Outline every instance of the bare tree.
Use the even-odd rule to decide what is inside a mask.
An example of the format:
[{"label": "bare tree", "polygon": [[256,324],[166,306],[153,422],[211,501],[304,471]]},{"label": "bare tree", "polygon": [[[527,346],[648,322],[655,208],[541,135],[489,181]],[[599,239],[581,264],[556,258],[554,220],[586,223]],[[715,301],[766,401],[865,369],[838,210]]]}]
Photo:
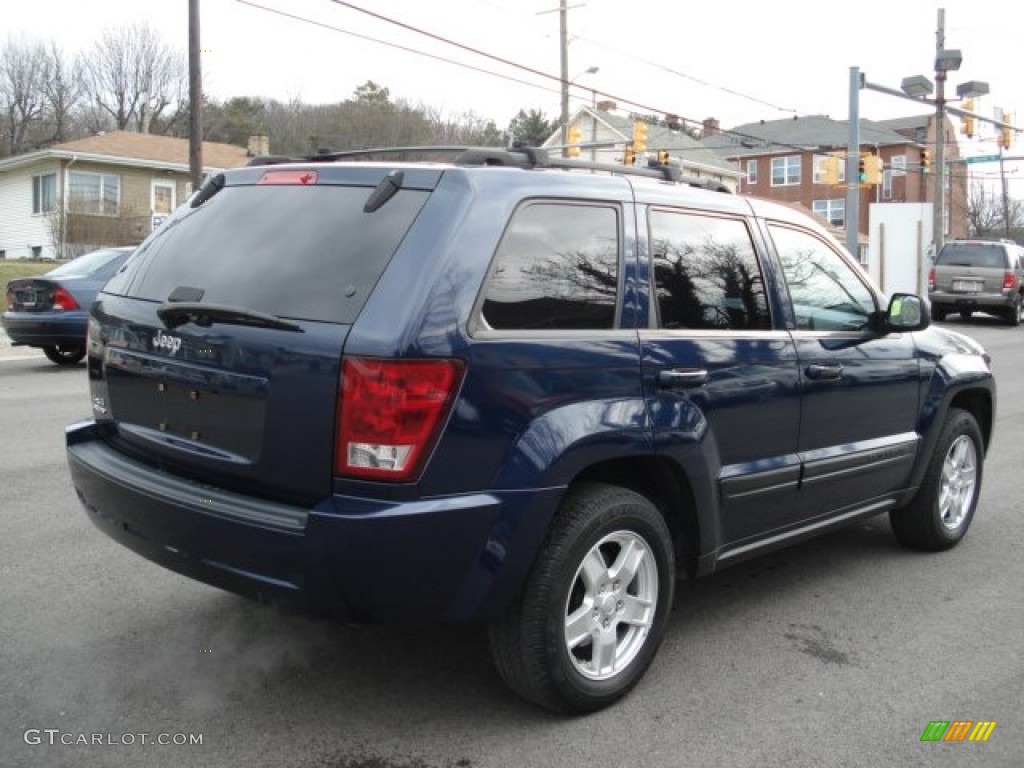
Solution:
[{"label": "bare tree", "polygon": [[79,68],[83,75],[84,87],[90,100],[100,113],[109,116],[116,128],[148,133],[158,127],[166,127],[182,108],[186,86],[184,54],[162,41],[149,25],[136,24],[131,26],[108,29],[90,51],[79,58]]},{"label": "bare tree", "polygon": [[62,142],[68,139],[72,126],[75,111],[81,101],[83,93],[83,83],[80,75],[56,43],[52,40],[46,48],[44,59],[45,67],[45,75],[42,85],[42,92],[46,102],[47,114],[47,121],[50,125],[51,141]]},{"label": "bare tree", "polygon": [[988,185],[981,183],[974,183],[971,188],[967,203],[968,234],[973,237],[1000,237],[1009,236],[1024,225],[1024,202],[1013,198],[1005,199]]},{"label": "bare tree", "polygon": [[25,37],[17,38],[9,37],[0,54],[0,107],[3,111],[4,133],[4,148],[9,155],[19,154],[27,149],[31,132],[37,127],[44,113],[45,101],[43,90],[46,73],[46,49],[42,43]]}]

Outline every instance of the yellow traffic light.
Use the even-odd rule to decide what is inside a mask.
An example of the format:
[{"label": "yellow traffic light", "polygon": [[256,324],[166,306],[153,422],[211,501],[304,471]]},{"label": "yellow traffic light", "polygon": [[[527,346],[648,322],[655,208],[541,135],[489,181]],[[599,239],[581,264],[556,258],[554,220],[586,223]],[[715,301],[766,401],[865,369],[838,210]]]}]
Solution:
[{"label": "yellow traffic light", "polygon": [[931,153],[929,149],[923,148],[920,154],[920,169],[923,174],[929,174],[931,171]]},{"label": "yellow traffic light", "polygon": [[[975,130],[975,120],[973,114],[971,115],[965,115],[961,116],[961,132],[970,138],[974,136]],[[972,99],[965,101],[963,107],[967,112],[973,112],[974,108],[974,103]]]},{"label": "yellow traffic light", "polygon": [[835,155],[826,155],[823,159],[821,165],[821,170],[824,184],[834,186],[840,184],[840,157]]},{"label": "yellow traffic light", "polygon": [[623,160],[623,164],[631,166],[635,164],[635,152],[632,143],[627,143],[624,151]]},{"label": "yellow traffic light", "polygon": [[580,128],[576,126],[571,126],[568,131],[568,140],[567,155],[570,157],[579,157],[581,152],[579,144],[582,140],[582,132]]},{"label": "yellow traffic light", "polygon": [[1013,142],[1014,133],[1013,122],[1014,113],[1005,113],[1003,117],[1004,127],[1002,128],[1000,145],[1004,149],[1010,149]]},{"label": "yellow traffic light", "polygon": [[666,150],[658,150],[657,155],[657,161],[659,165],[669,165],[669,152]]},{"label": "yellow traffic light", "polygon": [[632,141],[632,147],[634,154],[641,154],[645,152],[647,148],[648,130],[648,124],[640,120],[635,120],[633,124]]},{"label": "yellow traffic light", "polygon": [[872,154],[865,157],[865,183],[871,185],[876,185],[881,183],[884,170],[884,162],[879,155]]}]

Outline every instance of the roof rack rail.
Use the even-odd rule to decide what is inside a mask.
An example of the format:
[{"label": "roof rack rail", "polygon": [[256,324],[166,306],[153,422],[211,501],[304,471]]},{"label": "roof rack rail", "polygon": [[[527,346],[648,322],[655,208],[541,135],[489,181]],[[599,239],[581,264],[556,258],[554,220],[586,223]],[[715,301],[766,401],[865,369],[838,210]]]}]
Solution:
[{"label": "roof rack rail", "polygon": [[356,158],[372,155],[442,153],[460,153],[470,148],[465,145],[418,145],[401,147],[377,147],[340,150],[320,149],[313,153],[302,156],[258,156],[253,158],[248,162],[249,166],[291,163],[330,162],[350,158]]},{"label": "roof rack rail", "polygon": [[277,156],[263,156],[252,158],[247,165],[268,165],[284,163],[317,162],[331,162],[344,159],[378,155],[441,153],[457,153],[453,162],[458,165],[471,166],[501,166],[527,169],[540,168],[599,171],[620,175],[628,175],[655,178],[719,192],[731,193],[730,189],[720,182],[683,175],[677,166],[657,163],[653,161],[646,167],[641,167],[552,156],[543,148],[519,145],[508,148],[494,147],[470,147],[463,145],[425,145],[419,146],[366,148],[347,150],[336,150],[320,149],[315,153],[301,157]]}]

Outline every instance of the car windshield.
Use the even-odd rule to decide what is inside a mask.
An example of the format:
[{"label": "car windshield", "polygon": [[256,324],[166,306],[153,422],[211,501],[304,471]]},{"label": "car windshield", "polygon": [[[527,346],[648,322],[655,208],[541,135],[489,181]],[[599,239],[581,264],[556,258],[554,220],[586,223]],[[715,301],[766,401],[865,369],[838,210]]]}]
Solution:
[{"label": "car windshield", "polygon": [[124,254],[125,251],[118,249],[102,249],[87,253],[47,273],[47,276],[65,278],[75,276],[87,276],[94,273]]},{"label": "car windshield", "polygon": [[937,266],[965,266],[995,268],[1005,267],[1005,248],[999,244],[953,244],[947,243],[940,252],[936,262]]}]

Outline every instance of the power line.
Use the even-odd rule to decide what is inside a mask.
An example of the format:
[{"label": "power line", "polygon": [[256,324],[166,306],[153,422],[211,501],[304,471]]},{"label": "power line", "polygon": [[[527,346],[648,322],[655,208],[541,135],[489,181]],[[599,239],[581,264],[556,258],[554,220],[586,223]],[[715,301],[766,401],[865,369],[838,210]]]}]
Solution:
[{"label": "power line", "polygon": [[[537,83],[528,81],[431,53],[348,30],[327,23],[260,4],[251,0],[235,0],[242,4],[284,17],[370,42],[503,79],[549,92],[561,92]],[[342,0],[329,0],[333,3],[370,16],[382,21],[460,49],[561,84],[560,77],[472,47]],[[570,87],[600,95],[650,114],[675,114],[683,122],[698,126],[702,125],[701,121],[677,114],[673,111],[638,102],[629,98],[598,89],[588,88],[570,83]],[[803,152],[806,147],[725,129],[720,129],[718,134],[735,138],[740,142],[754,142],[759,145]]]},{"label": "power line", "polygon": [[372,37],[364,34],[351,31],[323,22],[259,4],[250,0],[236,0],[238,3],[281,16],[369,42],[400,50],[420,56],[474,71],[531,87],[538,88],[553,93],[560,92],[555,89],[508,75],[461,62],[436,54]]}]

